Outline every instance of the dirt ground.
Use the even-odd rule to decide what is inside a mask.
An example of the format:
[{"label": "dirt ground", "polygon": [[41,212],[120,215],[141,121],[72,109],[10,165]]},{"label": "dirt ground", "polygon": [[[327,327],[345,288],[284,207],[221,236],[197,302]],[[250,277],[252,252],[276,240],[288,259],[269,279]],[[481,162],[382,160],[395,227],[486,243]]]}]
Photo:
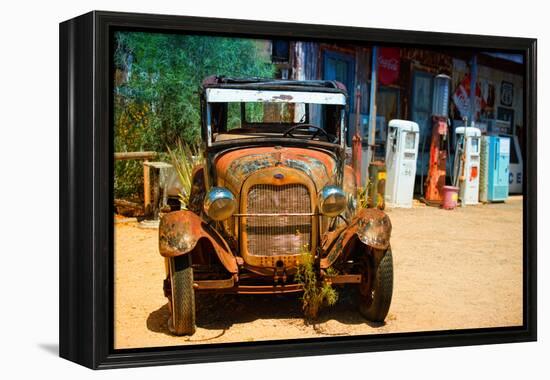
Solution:
[{"label": "dirt ground", "polygon": [[117,219],[115,230],[115,348],[129,348],[330,336],[371,334],[522,325],[522,197],[511,197],[506,203],[474,206],[448,211],[416,204],[413,209],[387,209],[394,226],[391,239],[394,259],[394,290],[392,304],[385,324],[377,325],[365,321],[357,311],[351,295],[341,292],[339,301],[334,307],[323,310],[316,325],[306,325],[302,318],[299,295],[258,296],[202,295],[197,296],[197,332],[191,337],[177,337],[170,335],[167,328],[168,312],[167,301],[163,295],[164,262],[158,252],[158,230],[139,228],[136,221]]}]

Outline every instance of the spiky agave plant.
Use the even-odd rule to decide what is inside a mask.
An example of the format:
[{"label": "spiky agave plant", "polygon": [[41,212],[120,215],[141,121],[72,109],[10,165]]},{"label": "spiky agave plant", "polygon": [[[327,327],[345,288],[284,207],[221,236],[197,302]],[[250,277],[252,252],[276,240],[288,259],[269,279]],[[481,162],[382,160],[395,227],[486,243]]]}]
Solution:
[{"label": "spiky agave plant", "polygon": [[179,197],[182,209],[187,209],[189,202],[192,185],[192,181],[193,169],[198,165],[202,163],[203,159],[199,154],[199,150],[197,145],[190,145],[177,140],[176,148],[172,149],[167,147],[171,162],[175,169],[182,187]]}]

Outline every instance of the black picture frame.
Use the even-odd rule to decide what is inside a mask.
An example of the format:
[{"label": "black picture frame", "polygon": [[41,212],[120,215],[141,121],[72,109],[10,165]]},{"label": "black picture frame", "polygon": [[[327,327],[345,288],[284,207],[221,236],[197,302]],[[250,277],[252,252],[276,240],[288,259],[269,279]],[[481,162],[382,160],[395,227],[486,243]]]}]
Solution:
[{"label": "black picture frame", "polygon": [[[468,345],[535,341],[537,336],[537,254],[536,250],[537,232],[537,167],[537,121],[536,39],[378,29],[210,18],[93,11],[60,24],[60,271],[60,356],[93,369],[316,355]],[[483,51],[497,49],[522,53],[525,61],[525,85],[524,108],[525,141],[523,218],[523,325],[518,327],[322,338],[281,341],[249,342],[146,349],[113,350],[113,220],[112,216],[113,136],[111,129],[112,99],[112,32],[121,29],[161,32],[198,32],[238,36],[326,40],[424,46],[466,47]]]}]

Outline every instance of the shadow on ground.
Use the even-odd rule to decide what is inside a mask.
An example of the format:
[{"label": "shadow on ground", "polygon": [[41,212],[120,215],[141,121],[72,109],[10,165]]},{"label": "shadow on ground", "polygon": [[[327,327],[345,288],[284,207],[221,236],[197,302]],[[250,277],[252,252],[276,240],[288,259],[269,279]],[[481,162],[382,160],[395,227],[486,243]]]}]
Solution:
[{"label": "shadow on ground", "polygon": [[[346,335],[346,332],[323,332],[323,325],[330,321],[335,320],[345,325],[367,324],[374,328],[383,327],[385,323],[372,323],[365,320],[358,311],[356,300],[356,293],[348,289],[349,291],[340,291],[338,303],[332,307],[323,308],[317,320],[313,321],[305,321],[301,307],[300,295],[295,294],[273,295],[244,295],[222,294],[198,294],[196,298],[196,327],[208,330],[222,330],[221,334],[208,339],[214,339],[220,336],[234,324],[240,324],[254,321],[260,319],[294,319],[303,321],[304,325],[312,327],[317,333],[325,335]],[[147,320],[147,327],[151,332],[173,335],[169,332],[167,323],[170,315],[168,303],[156,310],[151,312]]]}]

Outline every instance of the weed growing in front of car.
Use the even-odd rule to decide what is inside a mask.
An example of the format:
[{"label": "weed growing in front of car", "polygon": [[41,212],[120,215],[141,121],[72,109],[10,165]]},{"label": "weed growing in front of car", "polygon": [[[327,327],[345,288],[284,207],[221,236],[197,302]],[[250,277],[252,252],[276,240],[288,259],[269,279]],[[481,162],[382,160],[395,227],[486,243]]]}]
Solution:
[{"label": "weed growing in front of car", "polygon": [[[317,318],[319,311],[322,306],[331,306],[335,304],[338,298],[338,294],[329,282],[319,280],[315,271],[313,255],[308,251],[307,246],[304,246],[301,254],[299,263],[295,277],[296,282],[301,284],[304,292],[302,298],[303,303],[302,306],[306,318],[313,320]],[[334,271],[330,267],[326,274],[334,274]]]}]

